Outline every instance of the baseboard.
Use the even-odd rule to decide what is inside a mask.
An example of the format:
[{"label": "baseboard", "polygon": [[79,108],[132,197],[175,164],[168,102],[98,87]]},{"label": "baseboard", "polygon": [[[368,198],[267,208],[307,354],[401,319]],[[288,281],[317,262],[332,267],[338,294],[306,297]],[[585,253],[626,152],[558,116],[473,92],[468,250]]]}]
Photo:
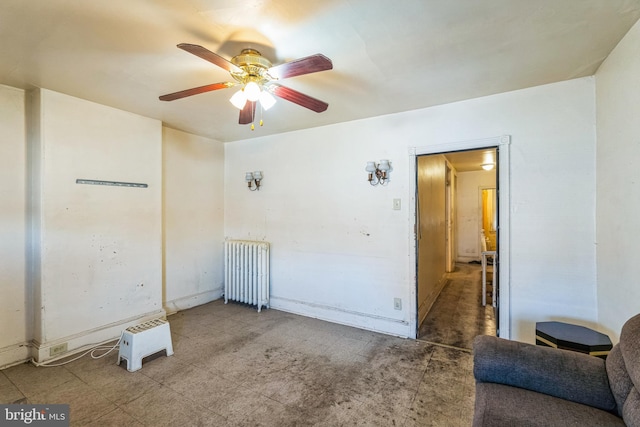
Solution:
[{"label": "baseboard", "polygon": [[444,288],[449,281],[445,273],[439,280],[436,286],[436,290],[435,295],[430,301],[423,301],[418,309],[419,316],[418,321],[418,326],[422,325],[422,324]]},{"label": "baseboard", "polygon": [[173,314],[179,311],[188,309],[197,306],[202,305],[221,298],[223,294],[224,289],[221,285],[221,287],[208,291],[180,298],[165,302],[164,307],[167,315]]},{"label": "baseboard", "polygon": [[[166,318],[166,313],[164,309],[159,310],[113,323],[77,334],[53,341],[42,343],[34,340],[32,358],[39,363],[56,359],[60,359],[88,349],[97,345],[118,339],[124,329],[148,321],[161,318]],[[50,356],[50,348],[67,343],[67,350],[68,351]]]},{"label": "baseboard", "polygon": [[0,370],[19,364],[23,363],[31,359],[31,349],[32,345],[28,342],[24,342],[0,348]]},{"label": "baseboard", "polygon": [[377,315],[346,310],[330,306],[303,301],[279,297],[271,295],[270,300],[270,304],[271,308],[304,316],[372,331],[405,338],[414,336],[410,331],[410,324],[406,321]]}]

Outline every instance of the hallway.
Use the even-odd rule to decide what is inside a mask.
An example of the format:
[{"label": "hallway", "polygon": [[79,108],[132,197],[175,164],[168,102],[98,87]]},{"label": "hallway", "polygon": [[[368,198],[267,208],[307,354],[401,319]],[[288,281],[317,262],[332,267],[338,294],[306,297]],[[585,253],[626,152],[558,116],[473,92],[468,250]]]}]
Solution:
[{"label": "hallway", "polygon": [[[420,328],[418,336],[420,340],[438,344],[442,344],[458,348],[471,350],[473,338],[478,335],[495,335],[496,327],[495,311],[489,303],[485,308],[481,304],[481,265],[475,264],[457,263],[455,271],[447,274],[448,282],[436,300]],[[488,296],[488,301],[492,300]]]}]

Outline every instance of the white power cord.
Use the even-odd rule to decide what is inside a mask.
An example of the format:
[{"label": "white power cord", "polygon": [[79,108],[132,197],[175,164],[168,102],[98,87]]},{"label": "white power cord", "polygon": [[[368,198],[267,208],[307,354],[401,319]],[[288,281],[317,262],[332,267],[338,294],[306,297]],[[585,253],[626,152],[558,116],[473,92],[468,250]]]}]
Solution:
[{"label": "white power cord", "polygon": [[[54,364],[53,362],[64,359],[71,356],[70,355],[66,355],[43,362],[37,362],[33,359],[31,359],[31,363],[38,367],[53,367],[62,366],[77,360],[83,357],[88,354],[91,354],[92,359],[99,359],[107,355],[117,348],[118,348],[123,335],[124,331],[123,331],[120,336],[116,343],[112,346],[106,346],[102,344],[112,341],[110,340],[105,342],[94,346],[90,348],[83,353],[78,356],[60,363]],[[104,353],[96,356],[95,352],[101,350],[109,350]]]}]

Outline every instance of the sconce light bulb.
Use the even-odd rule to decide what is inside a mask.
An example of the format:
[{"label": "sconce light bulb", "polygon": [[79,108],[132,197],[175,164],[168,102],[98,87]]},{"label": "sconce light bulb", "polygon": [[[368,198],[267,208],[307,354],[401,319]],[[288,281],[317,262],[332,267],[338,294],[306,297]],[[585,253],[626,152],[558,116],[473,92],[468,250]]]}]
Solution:
[{"label": "sconce light bulb", "polygon": [[369,163],[368,161],[365,170],[365,171],[369,172],[369,174],[375,173],[376,169],[375,162],[371,161]]},{"label": "sconce light bulb", "polygon": [[[253,172],[246,172],[245,176],[245,180],[250,191],[254,191],[259,190],[262,178],[262,172],[260,171],[257,171]],[[253,184],[255,184],[255,188],[254,189]]]},{"label": "sconce light bulb", "polygon": [[373,186],[380,184],[384,186],[384,185],[388,184],[388,176],[387,172],[391,170],[390,161],[386,159],[382,159],[378,165],[373,161],[369,161],[366,166],[365,171],[368,172],[368,182]]}]

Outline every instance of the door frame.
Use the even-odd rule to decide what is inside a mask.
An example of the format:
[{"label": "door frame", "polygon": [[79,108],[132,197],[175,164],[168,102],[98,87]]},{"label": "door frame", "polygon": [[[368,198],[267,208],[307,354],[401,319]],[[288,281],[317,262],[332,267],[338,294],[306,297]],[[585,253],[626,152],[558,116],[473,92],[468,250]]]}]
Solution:
[{"label": "door frame", "polygon": [[456,151],[471,150],[487,148],[498,148],[498,167],[499,173],[497,179],[498,201],[498,258],[499,262],[498,279],[500,285],[499,300],[498,304],[500,308],[497,321],[500,337],[511,339],[511,324],[510,279],[511,275],[510,266],[510,231],[511,227],[510,216],[510,148],[511,138],[509,134],[496,137],[413,147],[409,147],[409,175],[410,181],[408,186],[409,194],[409,218],[413,225],[413,231],[409,237],[409,244],[411,249],[409,253],[408,268],[411,273],[409,277],[414,278],[411,282],[410,315],[410,326],[415,338],[417,337],[418,320],[417,311],[417,222],[416,216],[417,178],[417,156],[432,154],[443,154]]},{"label": "door frame", "polygon": [[446,186],[445,191],[445,232],[446,252],[445,256],[446,260],[446,267],[445,271],[448,273],[453,272],[455,268],[455,258],[457,257],[456,242],[456,234],[454,229],[456,222],[454,218],[456,211],[455,201],[456,191],[456,175],[455,170],[450,163],[446,161],[445,169],[446,173],[445,182]]}]

